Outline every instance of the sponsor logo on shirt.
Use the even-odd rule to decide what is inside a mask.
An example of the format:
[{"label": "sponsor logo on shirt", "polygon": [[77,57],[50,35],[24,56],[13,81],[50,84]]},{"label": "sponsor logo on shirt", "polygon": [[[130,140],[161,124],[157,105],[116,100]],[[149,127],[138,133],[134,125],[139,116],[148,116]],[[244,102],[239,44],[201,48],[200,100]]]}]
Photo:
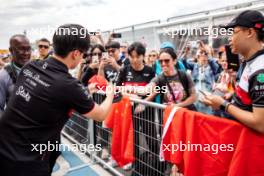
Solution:
[{"label": "sponsor logo on shirt", "polygon": [[257,80],[259,83],[264,83],[264,74],[263,73],[260,73],[259,75],[258,73]]},{"label": "sponsor logo on shirt", "polygon": [[29,102],[31,98],[31,97],[28,92],[27,93],[23,86],[19,86],[18,90],[16,91],[16,95],[20,96],[25,99],[26,102]]},{"label": "sponsor logo on shirt", "polygon": [[148,73],[144,73],[143,76],[148,77],[151,75]]}]

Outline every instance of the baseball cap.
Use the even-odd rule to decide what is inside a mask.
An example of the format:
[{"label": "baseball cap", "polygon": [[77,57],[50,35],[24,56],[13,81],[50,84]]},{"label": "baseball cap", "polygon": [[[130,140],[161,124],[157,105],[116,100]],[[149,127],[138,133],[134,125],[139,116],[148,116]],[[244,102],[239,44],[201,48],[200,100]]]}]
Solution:
[{"label": "baseball cap", "polygon": [[170,42],[164,42],[160,45],[160,49],[171,48],[174,50],[175,50],[175,46]]},{"label": "baseball cap", "polygon": [[263,32],[264,32],[264,17],[262,13],[258,11],[254,10],[246,10],[241,13],[236,17],[229,23],[226,25],[220,25],[221,28],[227,28],[225,29],[232,28],[233,28],[237,26],[252,28],[254,28]]}]

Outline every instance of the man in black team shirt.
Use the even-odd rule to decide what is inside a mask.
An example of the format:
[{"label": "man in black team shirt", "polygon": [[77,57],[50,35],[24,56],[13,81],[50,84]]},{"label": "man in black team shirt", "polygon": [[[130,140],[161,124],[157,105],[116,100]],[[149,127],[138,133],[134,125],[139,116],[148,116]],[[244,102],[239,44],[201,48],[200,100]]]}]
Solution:
[{"label": "man in black team shirt", "polygon": [[107,92],[107,97],[101,105],[98,105],[93,102],[86,89],[74,78],[68,72],[68,70],[76,67],[89,47],[90,43],[88,32],[84,27],[74,24],[59,26],[53,37],[54,50],[55,54],[44,60],[33,61],[25,66],[21,71],[16,84],[14,93],[11,97],[6,109],[0,121],[0,167],[1,175],[10,176],[46,176],[50,175],[49,161],[50,151],[44,151],[41,153],[38,148],[32,148],[38,144],[43,144],[54,143],[64,125],[70,116],[71,112],[74,110],[82,114],[86,117],[99,121],[103,121],[106,117],[110,109],[114,94],[113,86],[109,85],[112,90]]},{"label": "man in black team shirt", "polygon": [[[128,50],[130,65],[121,68],[117,81],[117,86],[132,86],[139,87],[139,86],[143,87],[147,85],[155,76],[155,72],[151,67],[144,65],[144,62],[143,62],[146,50],[143,44],[139,42],[133,42],[128,48]],[[159,150],[158,144],[156,127],[155,122],[155,118],[153,108],[147,108],[143,111],[140,112],[140,108],[136,108],[134,112],[137,113],[133,117],[134,135],[135,153],[135,157],[140,159],[140,153],[139,146],[140,144],[139,135],[140,127],[142,131],[144,137],[145,136],[148,147],[152,153],[158,154]],[[140,172],[140,168],[142,169],[139,161],[135,161],[134,166],[135,173],[131,175],[137,175],[136,173]],[[141,97],[147,100],[151,100],[155,97],[148,96],[150,97]],[[147,168],[143,169],[147,171]]]},{"label": "man in black team shirt", "polygon": [[130,65],[127,65],[120,69],[120,72],[117,81],[116,85],[121,86],[146,86],[151,80],[151,79],[155,77],[155,73],[153,69],[150,67],[144,64],[143,59],[144,61],[144,57],[146,50],[144,46],[144,45],[139,42],[134,42],[129,46],[128,51],[130,63]]},{"label": "man in black team shirt", "polygon": [[220,97],[218,96],[209,95],[205,97],[205,103],[211,106],[215,109],[220,109],[232,115],[236,119],[245,125],[261,133],[264,133],[264,64],[264,51],[263,47],[264,35],[264,17],[261,13],[257,11],[247,10],[238,15],[236,18],[231,21],[228,25],[224,26],[226,28],[233,28],[233,34],[230,38],[229,44],[231,45],[232,51],[234,53],[238,53],[242,55],[245,62],[241,77],[236,87],[235,94],[232,99],[232,103],[229,103]]}]

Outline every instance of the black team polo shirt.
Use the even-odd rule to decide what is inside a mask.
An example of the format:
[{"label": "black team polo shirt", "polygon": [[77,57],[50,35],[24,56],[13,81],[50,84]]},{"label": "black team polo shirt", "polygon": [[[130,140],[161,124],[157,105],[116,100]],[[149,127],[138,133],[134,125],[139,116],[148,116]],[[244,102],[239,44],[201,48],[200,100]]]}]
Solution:
[{"label": "black team polo shirt", "polygon": [[0,120],[0,168],[1,174],[8,175],[45,175],[48,170],[49,151],[41,153],[38,151],[32,151],[33,149],[32,144],[45,144],[55,142],[63,127],[73,110],[83,114],[90,112],[94,107],[94,103],[85,88],[81,85],[79,81],[72,77],[68,72],[68,68],[61,62],[50,56],[48,59],[44,60],[33,61],[25,66],[21,71],[16,84],[15,89],[4,113]]}]

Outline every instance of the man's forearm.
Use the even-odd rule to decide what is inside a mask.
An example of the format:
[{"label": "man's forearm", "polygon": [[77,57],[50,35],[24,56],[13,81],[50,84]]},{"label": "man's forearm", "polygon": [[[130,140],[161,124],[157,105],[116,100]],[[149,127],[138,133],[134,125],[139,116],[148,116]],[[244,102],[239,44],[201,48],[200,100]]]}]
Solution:
[{"label": "man's forearm", "polygon": [[151,101],[155,98],[157,94],[155,93],[153,93],[149,95],[143,100],[147,101]]},{"label": "man's forearm", "polygon": [[114,95],[111,95],[107,96],[105,100],[104,99],[103,103],[100,104],[100,109],[101,107],[103,114],[102,112],[102,117],[101,121],[104,121],[109,113],[111,109],[112,105],[112,103]]},{"label": "man's forearm", "polygon": [[185,107],[192,104],[196,101],[196,94],[193,94],[184,101],[180,103],[176,104],[177,106],[181,107]]},{"label": "man's forearm", "polygon": [[227,112],[237,119],[239,121],[244,124],[244,125],[249,127],[257,131],[261,132],[258,127],[258,123],[252,112],[246,111],[239,108],[234,105],[230,104],[227,109]]}]

